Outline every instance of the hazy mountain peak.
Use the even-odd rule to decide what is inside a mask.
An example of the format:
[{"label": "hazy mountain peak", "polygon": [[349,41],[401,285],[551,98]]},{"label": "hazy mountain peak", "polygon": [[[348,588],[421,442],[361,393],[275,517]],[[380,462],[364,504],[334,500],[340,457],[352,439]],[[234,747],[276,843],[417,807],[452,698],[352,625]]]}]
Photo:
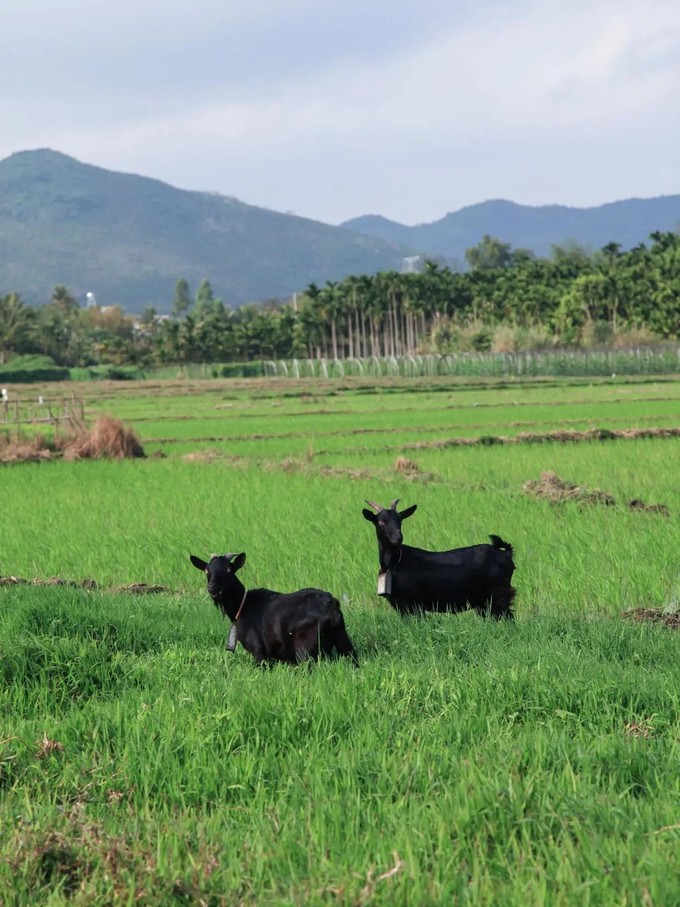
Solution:
[{"label": "hazy mountain peak", "polygon": [[599,248],[612,241],[617,242],[625,249],[647,240],[650,233],[656,230],[673,231],[680,225],[680,194],[647,199],[628,199],[588,208],[579,208],[556,204],[536,206],[528,206],[504,199],[492,199],[464,207],[433,222],[409,226],[375,215],[357,217],[343,223],[341,227],[416,248],[429,254],[462,260],[467,249],[477,244],[486,233],[519,248],[529,248],[539,255],[549,254],[552,245],[572,241],[591,248]]}]

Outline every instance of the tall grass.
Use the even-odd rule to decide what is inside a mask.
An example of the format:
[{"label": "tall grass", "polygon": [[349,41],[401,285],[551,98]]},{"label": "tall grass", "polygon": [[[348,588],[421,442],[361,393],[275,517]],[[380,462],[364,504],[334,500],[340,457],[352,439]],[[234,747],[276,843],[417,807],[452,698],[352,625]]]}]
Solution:
[{"label": "tall grass", "polygon": [[350,612],[348,622],[364,657],[358,672],[341,663],[322,664],[309,671],[281,667],[262,673],[242,651],[231,657],[220,648],[225,630],[201,596],[139,604],[95,593],[14,589],[0,624],[4,681],[0,887],[7,904],[112,902],[171,903],[328,903],[613,904],[672,903],[675,882],[668,870],[678,849],[679,637],[644,627],[564,617],[525,619],[516,626],[489,625],[470,615],[403,622],[385,610]]}]

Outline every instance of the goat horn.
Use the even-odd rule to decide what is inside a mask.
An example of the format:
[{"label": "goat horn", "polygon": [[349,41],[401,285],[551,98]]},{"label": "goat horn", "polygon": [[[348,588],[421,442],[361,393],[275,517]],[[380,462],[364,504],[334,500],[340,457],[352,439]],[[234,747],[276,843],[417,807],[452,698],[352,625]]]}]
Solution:
[{"label": "goat horn", "polygon": [[371,501],[365,500],[365,504],[366,502],[370,507],[374,509],[376,513],[380,513],[381,512],[383,508],[379,505],[376,503]]},{"label": "goat horn", "polygon": [[390,509],[395,510],[396,510],[396,505],[399,503],[400,499],[396,499],[394,500],[393,500],[390,506]]}]

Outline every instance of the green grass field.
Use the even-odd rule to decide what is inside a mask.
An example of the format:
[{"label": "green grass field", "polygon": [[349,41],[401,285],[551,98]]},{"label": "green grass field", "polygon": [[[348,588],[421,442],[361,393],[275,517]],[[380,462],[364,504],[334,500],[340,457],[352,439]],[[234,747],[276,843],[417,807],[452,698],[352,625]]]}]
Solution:
[{"label": "green grass field", "polygon": [[[663,607],[680,597],[680,442],[679,438],[446,446],[453,439],[536,434],[563,429],[648,429],[680,426],[680,381],[454,383],[441,379],[368,383],[359,379],[333,382],[182,382],[81,385],[88,416],[110,412],[135,428],[151,458],[138,461],[51,462],[0,467],[0,576],[97,580],[97,589],[12,584],[0,587],[0,829],[0,905],[69,904],[228,905],[295,904],[644,905],[677,905],[680,846],[680,635],[668,627],[620,618],[622,609]],[[515,546],[516,624],[488,624],[472,613],[401,620],[375,592],[377,557],[374,530],[361,516],[364,497],[386,503],[397,497],[419,509],[404,526],[407,543],[435,548],[471,544],[498,533]],[[224,652],[228,630],[187,555],[246,550],[245,583],[287,590],[306,585],[325,587],[342,599],[347,627],[361,657],[358,670],[342,662],[261,671],[244,651]],[[522,486],[544,472],[613,494],[615,505],[550,504],[527,495]],[[115,587],[134,582],[164,584],[170,591],[155,595],[123,594]],[[634,498],[667,505],[671,516],[629,510]],[[20,396],[71,394],[71,388],[18,388]]]}]

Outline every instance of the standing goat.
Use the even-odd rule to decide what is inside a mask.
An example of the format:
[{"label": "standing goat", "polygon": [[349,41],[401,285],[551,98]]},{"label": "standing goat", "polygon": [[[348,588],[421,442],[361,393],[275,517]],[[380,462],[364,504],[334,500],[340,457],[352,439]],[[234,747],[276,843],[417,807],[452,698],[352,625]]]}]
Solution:
[{"label": "standing goat", "polygon": [[245,553],[235,554],[213,555],[209,562],[190,554],[192,564],[207,575],[208,591],[217,607],[232,621],[232,629],[226,646],[233,651],[237,641],[254,656],[257,663],[279,661],[294,663],[331,654],[334,648],[340,655],[352,657],[355,663],[359,661],[347,633],[338,601],[329,593],[316,589],[304,589],[291,593],[281,593],[262,588],[247,591],[236,575],[247,559]]},{"label": "standing goat", "polygon": [[490,615],[495,618],[514,618],[511,606],[515,595],[511,580],[515,567],[512,556],[512,546],[494,534],[490,536],[492,544],[482,544],[440,552],[430,551],[404,545],[401,527],[402,521],[414,513],[416,504],[398,513],[395,499],[388,510],[373,502],[365,501],[374,510],[363,509],[363,516],[375,525],[379,549],[380,570],[378,580],[378,594],[384,595],[393,607],[403,615],[420,611],[457,612],[473,608],[482,616]]}]

